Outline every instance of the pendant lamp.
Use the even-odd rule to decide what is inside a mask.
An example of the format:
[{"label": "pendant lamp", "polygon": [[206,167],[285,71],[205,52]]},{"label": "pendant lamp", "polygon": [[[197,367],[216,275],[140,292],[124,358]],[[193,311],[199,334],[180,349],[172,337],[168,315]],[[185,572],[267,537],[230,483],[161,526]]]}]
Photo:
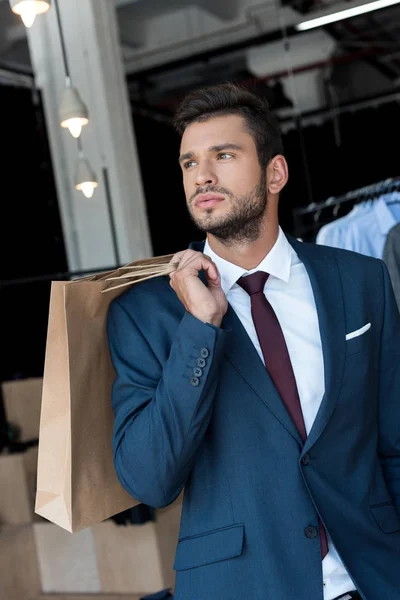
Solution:
[{"label": "pendant lamp", "polygon": [[88,109],[81,98],[78,90],[72,86],[68,77],[67,78],[67,84],[64,90],[59,111],[60,121],[61,127],[68,128],[71,134],[75,138],[79,138],[83,126],[87,125],[89,121]]},{"label": "pendant lamp", "polygon": [[50,0],[9,0],[12,11],[16,14],[20,16],[25,26],[28,28],[32,26],[35,20],[36,16],[44,13],[48,11],[50,7]]},{"label": "pendant lamp", "polygon": [[80,152],[76,171],[75,182],[75,186],[77,190],[82,191],[86,198],[92,198],[94,191],[94,189],[98,187],[98,183],[94,172],[86,158],[84,156],[82,152]]}]

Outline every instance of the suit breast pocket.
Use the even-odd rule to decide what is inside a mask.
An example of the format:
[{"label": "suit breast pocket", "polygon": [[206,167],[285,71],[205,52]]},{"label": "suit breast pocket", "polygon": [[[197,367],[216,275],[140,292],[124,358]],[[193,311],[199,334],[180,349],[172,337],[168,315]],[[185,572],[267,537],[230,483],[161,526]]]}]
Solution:
[{"label": "suit breast pocket", "polygon": [[175,558],[174,569],[177,571],[182,571],[233,558],[238,556],[242,553],[244,536],[244,525],[238,523],[237,525],[229,526],[179,540]]},{"label": "suit breast pocket", "polygon": [[371,338],[370,329],[364,333],[356,337],[346,340],[346,355],[349,356],[356,354],[363,351],[367,351],[370,347],[371,343]]}]

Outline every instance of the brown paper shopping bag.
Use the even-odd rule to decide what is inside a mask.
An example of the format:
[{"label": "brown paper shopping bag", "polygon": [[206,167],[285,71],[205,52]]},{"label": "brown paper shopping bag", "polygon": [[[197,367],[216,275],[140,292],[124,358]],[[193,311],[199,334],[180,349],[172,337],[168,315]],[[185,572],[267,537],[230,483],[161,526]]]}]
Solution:
[{"label": "brown paper shopping bag", "polygon": [[116,271],[77,280],[52,283],[50,302],[40,423],[37,487],[35,513],[71,532],[77,532],[138,504],[120,485],[115,472],[111,447],[113,424],[111,401],[111,389],[115,376],[110,357],[106,329],[106,321],[109,304],[129,286],[145,279],[171,272],[169,262],[172,256],[165,256],[135,262]]}]

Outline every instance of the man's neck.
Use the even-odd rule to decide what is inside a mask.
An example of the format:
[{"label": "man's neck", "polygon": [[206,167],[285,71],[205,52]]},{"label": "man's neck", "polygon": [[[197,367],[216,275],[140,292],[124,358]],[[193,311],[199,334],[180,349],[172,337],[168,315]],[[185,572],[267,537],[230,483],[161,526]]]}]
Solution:
[{"label": "man's neck", "polygon": [[279,225],[277,221],[274,223],[267,223],[265,227],[256,241],[252,242],[227,245],[211,234],[207,235],[208,242],[212,250],[220,257],[230,262],[247,270],[257,267],[270,251],[276,242],[279,234]]}]

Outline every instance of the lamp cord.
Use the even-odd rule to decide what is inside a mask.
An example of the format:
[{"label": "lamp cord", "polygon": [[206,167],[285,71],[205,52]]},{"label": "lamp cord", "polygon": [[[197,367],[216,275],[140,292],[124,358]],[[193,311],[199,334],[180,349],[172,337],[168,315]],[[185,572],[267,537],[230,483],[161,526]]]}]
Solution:
[{"label": "lamp cord", "polygon": [[58,0],[54,0],[55,11],[57,22],[59,33],[61,46],[63,62],[64,63],[65,75],[69,82],[69,84],[71,80],[69,67],[66,49],[64,37],[62,27],[59,7]]}]

